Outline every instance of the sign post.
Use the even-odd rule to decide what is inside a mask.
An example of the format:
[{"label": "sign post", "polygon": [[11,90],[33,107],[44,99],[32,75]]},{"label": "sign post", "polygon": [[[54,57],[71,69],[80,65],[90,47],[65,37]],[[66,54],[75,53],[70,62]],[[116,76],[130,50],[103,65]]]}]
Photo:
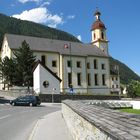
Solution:
[{"label": "sign post", "polygon": [[56,88],[53,88],[52,95],[52,104],[54,101],[54,96],[53,95],[55,94]]}]

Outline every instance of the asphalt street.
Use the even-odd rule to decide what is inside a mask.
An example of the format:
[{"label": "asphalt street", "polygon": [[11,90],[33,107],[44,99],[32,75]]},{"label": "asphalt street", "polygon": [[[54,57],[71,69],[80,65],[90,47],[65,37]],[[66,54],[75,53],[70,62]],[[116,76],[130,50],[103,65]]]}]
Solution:
[{"label": "asphalt street", "polygon": [[56,105],[49,106],[43,105],[42,105],[38,107],[31,107],[17,106],[13,106],[6,104],[0,104],[0,140],[28,140],[29,137],[32,130],[38,119],[39,119],[45,115],[49,114],[50,113],[55,112],[61,109],[61,108],[60,104]]}]

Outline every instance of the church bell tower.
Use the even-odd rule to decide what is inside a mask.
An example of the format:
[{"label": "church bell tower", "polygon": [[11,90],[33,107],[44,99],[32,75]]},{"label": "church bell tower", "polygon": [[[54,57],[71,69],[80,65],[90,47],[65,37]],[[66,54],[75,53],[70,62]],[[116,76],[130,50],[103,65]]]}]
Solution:
[{"label": "church bell tower", "polygon": [[97,9],[96,12],[94,14],[96,20],[95,21],[92,26],[91,30],[92,36],[91,44],[95,45],[99,48],[104,52],[107,54],[108,54],[108,43],[109,41],[107,40],[106,33],[106,28],[104,24],[100,19],[101,14]]}]

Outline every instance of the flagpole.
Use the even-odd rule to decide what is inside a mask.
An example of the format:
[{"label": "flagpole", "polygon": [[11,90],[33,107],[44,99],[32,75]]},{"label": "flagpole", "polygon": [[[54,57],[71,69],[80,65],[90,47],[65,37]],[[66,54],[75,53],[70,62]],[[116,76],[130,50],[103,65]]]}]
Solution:
[{"label": "flagpole", "polygon": [[72,92],[72,101],[73,99],[73,90],[72,77],[72,59],[71,54],[72,52],[71,47],[71,43],[69,43],[69,47],[70,53],[69,51],[70,57],[70,67],[71,79],[70,87]]},{"label": "flagpole", "polygon": [[71,87],[72,85],[72,64],[71,51],[71,43],[69,43],[70,50],[69,48],[70,52],[69,51],[70,56],[70,67],[71,79]]}]

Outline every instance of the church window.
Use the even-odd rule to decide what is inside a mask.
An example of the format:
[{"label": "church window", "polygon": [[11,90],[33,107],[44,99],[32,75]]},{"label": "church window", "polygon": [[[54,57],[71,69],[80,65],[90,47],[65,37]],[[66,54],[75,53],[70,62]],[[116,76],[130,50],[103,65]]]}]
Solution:
[{"label": "church window", "polygon": [[45,55],[42,55],[41,57],[41,61],[44,66],[46,63],[46,59]]},{"label": "church window", "polygon": [[94,74],[94,76],[95,86],[99,85],[98,84],[98,74]]},{"label": "church window", "polygon": [[94,59],[94,69],[98,69],[97,63],[97,59]]},{"label": "church window", "polygon": [[105,80],[105,74],[102,74],[102,85],[106,86],[104,85],[106,85]]},{"label": "church window", "polygon": [[105,68],[105,64],[101,64],[102,70],[106,69]]},{"label": "church window", "polygon": [[79,61],[77,61],[77,68],[81,68],[81,62]]},{"label": "church window", "polygon": [[87,69],[90,69],[90,63],[87,63]]},{"label": "church window", "polygon": [[88,86],[91,86],[91,74],[89,72],[87,75]]},{"label": "church window", "polygon": [[58,61],[54,60],[52,62],[52,67],[57,67],[57,62]]},{"label": "church window", "polygon": [[72,83],[72,73],[68,73],[68,87],[70,87]]},{"label": "church window", "polygon": [[94,32],[94,41],[96,38],[96,34]]},{"label": "church window", "polygon": [[81,86],[81,73],[77,73],[77,85],[80,86]]},{"label": "church window", "polygon": [[71,67],[71,61],[69,59],[67,62],[67,67]]},{"label": "church window", "polygon": [[102,34],[102,39],[104,39],[104,33],[102,31],[101,36]]}]

